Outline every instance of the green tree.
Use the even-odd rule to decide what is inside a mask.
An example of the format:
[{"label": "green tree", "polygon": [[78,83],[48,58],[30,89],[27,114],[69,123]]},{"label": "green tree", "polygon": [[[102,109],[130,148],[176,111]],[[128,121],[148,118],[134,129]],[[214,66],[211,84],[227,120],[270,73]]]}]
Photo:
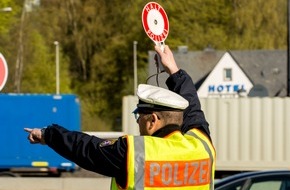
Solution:
[{"label": "green tree", "polygon": [[[56,72],[55,55],[50,51],[55,45],[51,42],[50,44],[44,40],[43,36],[38,33],[40,32],[30,30],[30,33],[26,35],[26,40],[29,41],[29,46],[25,46],[25,50],[29,56],[25,57],[25,62],[23,76],[22,81],[22,92],[31,93],[56,93]],[[64,58],[60,57],[59,76],[60,74],[60,93],[71,93],[70,84],[70,79],[68,71],[68,66],[67,62]]]},{"label": "green tree", "polygon": [[[13,85],[13,76],[14,72],[13,67],[13,57],[15,57],[14,51],[15,47],[15,37],[11,32],[12,27],[17,24],[17,15],[19,11],[19,7],[17,5],[14,0],[3,0],[1,1],[0,2],[0,53],[2,53],[6,60],[8,65],[8,70],[9,72],[7,82],[3,90],[3,92],[9,92]],[[10,10],[6,8],[11,8]]]},{"label": "green tree", "polygon": [[[13,0],[2,0],[0,3],[0,24],[1,22],[0,28],[0,32],[2,39],[5,39],[6,36],[7,39],[7,35],[9,32],[10,27],[15,23],[15,21],[14,17],[17,12],[17,7],[16,6]],[[5,37],[3,37],[4,34]],[[14,10],[15,8],[16,10]]]},{"label": "green tree", "polygon": [[287,49],[287,1],[280,0],[274,1],[261,1],[239,0],[235,0],[233,4],[234,11],[233,12],[233,22],[231,31],[230,46],[233,49]]}]

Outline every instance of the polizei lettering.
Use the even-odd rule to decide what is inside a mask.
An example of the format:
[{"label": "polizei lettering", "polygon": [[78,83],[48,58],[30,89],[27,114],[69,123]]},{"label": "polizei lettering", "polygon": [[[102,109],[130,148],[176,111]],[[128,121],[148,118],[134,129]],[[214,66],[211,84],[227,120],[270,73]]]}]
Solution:
[{"label": "polizei lettering", "polygon": [[170,187],[193,186],[198,186],[208,184],[210,183],[210,169],[211,167],[209,158],[204,160],[186,161],[147,161],[145,164],[145,187],[161,187],[165,186]]},{"label": "polizei lettering", "polygon": [[147,31],[147,35],[154,41],[156,41],[160,42],[165,41],[166,38],[168,34],[168,30],[164,29],[162,33],[160,35],[156,35],[150,30]]},{"label": "polizei lettering", "polygon": [[149,3],[144,9],[148,12],[153,9],[154,9],[159,11],[161,7],[159,4],[152,2],[153,3]]}]

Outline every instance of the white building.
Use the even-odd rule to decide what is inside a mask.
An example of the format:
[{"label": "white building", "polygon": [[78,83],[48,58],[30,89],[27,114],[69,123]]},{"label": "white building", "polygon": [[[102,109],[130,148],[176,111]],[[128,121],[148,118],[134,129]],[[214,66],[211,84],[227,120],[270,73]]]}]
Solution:
[{"label": "white building", "polygon": [[239,66],[227,51],[218,62],[206,79],[201,85],[198,90],[199,97],[235,97],[243,94],[248,94],[254,85],[246,75],[240,66]]},{"label": "white building", "polygon": [[[287,50],[269,50],[225,51],[206,50],[204,51],[185,51],[183,47],[181,51],[174,52],[174,55],[179,68],[183,69],[192,77],[197,89],[199,97],[235,97],[258,96],[263,97],[267,96],[272,97],[283,97],[287,96]],[[162,73],[149,79],[148,84],[157,85],[156,78],[158,76],[159,85],[166,88],[165,81],[169,75],[165,73]],[[156,67],[154,59],[155,51],[149,51],[149,76],[156,74]]]}]

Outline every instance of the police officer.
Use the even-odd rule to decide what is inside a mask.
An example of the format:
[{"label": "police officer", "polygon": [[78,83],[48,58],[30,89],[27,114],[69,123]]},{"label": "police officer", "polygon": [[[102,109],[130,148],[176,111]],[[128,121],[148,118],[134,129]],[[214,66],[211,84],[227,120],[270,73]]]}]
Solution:
[{"label": "police officer", "polygon": [[129,135],[120,137],[115,140],[103,139],[80,132],[67,130],[61,126],[54,124],[42,129],[36,129],[24,128],[29,133],[28,138],[31,143],[39,143],[47,145],[63,157],[74,162],[83,168],[104,175],[112,177],[111,189],[168,189],[172,188],[179,189],[213,189],[215,162],[215,151],[210,138],[210,134],[207,121],[206,121],[193,83],[190,77],[185,71],[178,68],[175,61],[172,53],[168,46],[165,46],[163,53],[157,45],[154,50],[160,55],[163,66],[166,72],[170,75],[166,82],[169,90],[151,85],[142,84],[138,86],[137,93],[139,100],[136,110],[134,112],[138,123],[141,136],[133,136]]}]

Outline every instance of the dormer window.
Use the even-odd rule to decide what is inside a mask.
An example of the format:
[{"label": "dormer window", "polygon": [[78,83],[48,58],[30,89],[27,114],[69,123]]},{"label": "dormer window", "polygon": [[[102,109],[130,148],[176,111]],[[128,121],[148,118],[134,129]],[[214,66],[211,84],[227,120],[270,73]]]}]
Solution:
[{"label": "dormer window", "polygon": [[232,69],[230,68],[225,68],[224,70],[223,77],[224,81],[232,81]]}]

